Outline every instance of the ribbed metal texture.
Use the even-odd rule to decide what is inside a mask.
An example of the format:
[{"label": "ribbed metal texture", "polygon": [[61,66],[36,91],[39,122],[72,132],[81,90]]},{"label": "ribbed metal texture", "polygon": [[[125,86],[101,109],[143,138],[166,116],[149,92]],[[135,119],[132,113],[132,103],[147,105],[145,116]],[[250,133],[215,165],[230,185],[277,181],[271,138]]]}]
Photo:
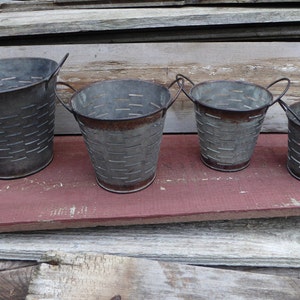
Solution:
[{"label": "ribbed metal texture", "polygon": [[55,69],[57,65],[54,61],[39,59],[21,59],[7,60],[0,61],[0,178],[6,179],[22,177],[37,172],[49,164],[53,156],[53,143],[55,108],[55,100],[54,87],[56,79],[54,76],[49,83],[44,82],[45,77],[50,75]]},{"label": "ribbed metal texture", "polygon": [[140,190],[151,184],[155,177],[159,153],[165,118],[165,108],[170,99],[170,95],[168,89],[152,83],[134,80],[116,80],[97,83],[81,91],[72,98],[71,103],[85,141],[96,175],[98,184],[111,192],[126,193]]},{"label": "ribbed metal texture", "polygon": [[89,128],[80,122],[80,127],[85,140],[86,144],[96,175],[99,184],[108,190],[120,192],[125,192],[138,190],[147,186],[155,179],[156,169],[158,159],[164,121],[165,118],[161,118],[152,123],[143,125],[133,129],[124,131],[119,131],[101,130]]},{"label": "ribbed metal texture", "polygon": [[243,119],[243,122],[233,122],[229,119],[225,119],[205,112],[201,112],[196,107],[196,119],[202,159],[205,164],[215,169],[232,171],[239,170],[248,166],[255,147],[258,136],[259,135],[264,118],[264,114],[257,115],[247,121]]},{"label": "ribbed metal texture", "polygon": [[201,158],[206,165],[214,169],[225,171],[235,171],[240,170],[248,166],[263,122],[268,105],[272,102],[272,95],[266,90],[258,86],[241,82],[227,81],[216,81],[196,85],[191,91],[191,96],[194,100],[194,103],[198,133],[200,144]]},{"label": "ribbed metal texture", "polygon": [[[288,154],[287,167],[291,175],[293,175],[295,178],[300,179],[300,123],[296,119],[290,112],[287,112],[288,122]],[[291,104],[290,108],[299,118],[300,116],[300,103],[296,103],[292,105]]]}]

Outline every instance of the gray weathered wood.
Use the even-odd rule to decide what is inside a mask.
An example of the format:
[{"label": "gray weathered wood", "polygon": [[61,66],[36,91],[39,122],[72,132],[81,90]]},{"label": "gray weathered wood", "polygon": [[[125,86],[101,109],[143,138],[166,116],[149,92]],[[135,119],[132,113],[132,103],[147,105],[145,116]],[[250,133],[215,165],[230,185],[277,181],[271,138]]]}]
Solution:
[{"label": "gray weathered wood", "polygon": [[229,7],[184,7],[182,8],[166,8],[114,9],[71,9],[57,10],[54,14],[52,10],[38,11],[12,12],[5,12],[0,15],[0,37],[5,37],[30,35],[34,36],[37,35],[65,33],[81,33],[95,31],[106,31],[146,29],[159,29],[177,27],[231,25],[251,24],[294,23],[300,21],[299,9],[291,8],[274,9],[268,8],[262,8],[260,9],[248,7],[237,7],[233,8]]},{"label": "gray weathered wood", "polygon": [[5,261],[1,260],[0,263],[0,299],[5,300],[22,300],[26,297],[28,290],[29,283],[34,269],[38,263],[33,262],[21,261]]},{"label": "gray weathered wood", "polygon": [[[292,80],[291,86],[284,99],[289,104],[300,99],[300,85],[299,81],[300,63],[299,55],[300,51],[300,42],[287,43],[283,42],[269,43],[257,43],[177,43],[105,44],[38,46],[1,47],[0,58],[20,56],[38,56],[50,58],[59,61],[66,52],[71,53],[60,73],[59,80],[65,81],[71,84],[77,89],[83,88],[91,83],[102,80],[135,78],[157,82],[167,86],[173,80],[178,72],[187,75],[196,83],[211,80],[225,79],[230,80],[244,80],[258,84],[265,87],[277,78],[287,77]],[[165,128],[165,132],[196,132],[193,103],[182,93],[173,106],[168,110]],[[263,127],[263,132],[287,132],[287,117],[279,105],[274,105],[268,110]],[[79,128],[73,116],[59,104],[56,116],[56,134],[70,134],[79,133]],[[282,91],[282,85],[277,85],[270,90],[276,95]],[[64,95],[70,99],[69,90],[64,90]],[[191,86],[187,84],[185,89],[189,90]]]},{"label": "gray weathered wood", "polygon": [[282,276],[287,277],[291,277],[296,279],[300,279],[300,268],[288,268],[268,267],[237,267],[227,266],[229,267],[223,266],[216,266],[216,268],[219,268],[227,270],[234,270],[238,271],[256,273],[268,275]]},{"label": "gray weathered wood", "polygon": [[51,253],[44,258],[51,262],[41,264],[30,283],[29,290],[26,300],[45,299],[73,300],[78,299],[97,299],[101,300],[114,299],[223,299],[299,299],[300,291],[300,280],[291,278],[216,269],[153,261],[142,259],[104,255],[80,254],[76,255],[59,253]]},{"label": "gray weathered wood", "polygon": [[101,227],[93,229],[79,229],[59,231],[51,231],[24,233],[4,233],[0,235],[0,259],[36,260],[41,261],[44,254],[50,250],[54,250],[73,253],[82,252],[86,253],[91,252],[161,260],[188,264],[217,266],[222,265],[234,266],[273,267],[281,267],[300,268],[300,217],[286,218],[208,222],[140,226],[108,227]]},{"label": "gray weathered wood", "polygon": [[138,0],[133,1],[129,0],[128,1],[120,0],[111,1],[107,0],[28,0],[24,1],[20,0],[0,0],[0,9],[7,11],[41,10],[50,9],[80,8],[115,8],[138,7],[148,7],[171,6],[198,5],[216,5],[229,4],[242,5],[249,4],[254,5],[264,3],[276,3],[280,2],[282,6],[286,4],[300,2],[296,0],[287,0],[285,1],[273,0],[206,0],[157,0],[153,1],[149,0]]}]

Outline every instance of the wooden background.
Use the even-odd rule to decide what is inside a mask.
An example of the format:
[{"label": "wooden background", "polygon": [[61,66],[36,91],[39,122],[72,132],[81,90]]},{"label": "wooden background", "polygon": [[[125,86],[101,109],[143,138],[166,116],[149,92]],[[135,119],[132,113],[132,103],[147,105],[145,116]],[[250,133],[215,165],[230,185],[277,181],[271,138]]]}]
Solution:
[{"label": "wooden background", "polygon": [[[80,89],[95,81],[118,78],[136,78],[155,81],[167,86],[179,71],[197,82],[213,79],[245,80],[265,86],[282,76],[291,78],[292,85],[284,99],[289,103],[299,100],[299,57],[300,15],[297,9],[300,1],[234,0],[190,0],[142,1],[36,0],[19,1],[9,0],[0,0],[0,58],[19,56],[39,56],[51,58],[58,61],[69,51],[70,56],[60,73],[59,79],[70,83]],[[75,253],[93,251],[100,255],[84,257],[85,265],[96,271],[106,270],[107,265],[101,264],[95,269],[95,262],[103,252],[118,255],[211,266],[217,268],[190,267],[181,265],[179,269],[165,263],[124,258],[124,263],[120,264],[118,257],[106,258],[110,268],[116,262],[115,268],[121,271],[117,275],[126,274],[124,281],[141,294],[129,299],[141,299],[146,294],[140,288],[153,289],[153,281],[143,279],[153,267],[155,275],[161,270],[168,270],[173,288],[175,283],[185,287],[187,277],[197,283],[193,300],[199,295],[199,289],[209,297],[222,299],[234,295],[246,298],[256,292],[257,298],[288,299],[299,299],[299,217],[277,218],[161,225],[86,228],[70,230],[42,231],[23,233],[1,233],[0,238],[0,299],[25,299],[31,275],[35,273],[29,293],[35,297],[38,291],[45,293],[45,284],[56,284],[61,277],[57,270],[64,272],[63,287],[68,288],[64,282],[69,282],[73,291],[77,265],[72,263],[74,257],[61,255],[57,261],[51,257],[49,262],[44,255],[51,249]],[[195,132],[193,104],[182,95],[168,112],[165,132]],[[7,216],[7,208],[11,207],[11,221],[15,220],[16,206],[24,217],[22,206],[9,201],[8,193],[23,203],[25,185],[15,183],[16,193],[12,192],[9,182],[2,182],[1,202],[7,203],[1,211]],[[276,105],[268,110],[263,128],[263,132],[286,132],[286,117],[280,106]],[[57,104],[56,134],[79,134],[78,127],[70,113]],[[287,135],[275,135],[280,142],[279,147],[270,142],[269,151],[280,159],[276,172],[281,168],[283,177],[294,189],[297,197],[297,181],[291,178],[283,167],[286,150],[281,142]],[[117,10],[105,11],[97,8],[166,6],[171,4],[177,7],[198,4],[198,8],[168,9],[133,10],[127,11]],[[44,182],[35,177],[30,179],[33,194],[38,198],[39,192],[36,187]],[[270,178],[264,188],[272,191],[273,173],[267,166],[264,171]],[[63,199],[52,197],[50,192],[46,202],[57,201],[56,210],[65,204]],[[298,198],[292,197],[293,203],[280,202],[280,206],[289,205],[284,208],[293,210],[292,205],[299,206]],[[160,299],[166,283],[162,278],[162,285],[154,290],[156,299]],[[275,184],[284,195],[292,190],[286,185]],[[122,280],[117,276],[117,284],[107,296],[112,296],[122,292],[115,289]],[[91,283],[91,274],[79,273],[79,278]],[[39,198],[33,205],[25,207],[33,212],[37,204],[43,206]],[[65,175],[54,169],[53,174],[54,181]],[[269,194],[260,193],[254,184],[255,191],[268,200]],[[55,139],[77,139],[81,137],[57,137]],[[49,288],[48,293],[57,293],[57,288]],[[276,86],[273,94],[277,93],[283,88]],[[227,4],[227,9],[213,5]],[[36,273],[36,265],[40,266],[42,272]],[[71,171],[70,178],[73,182],[75,172]],[[85,284],[77,284],[77,288],[85,288]],[[126,276],[133,270],[134,277]],[[227,192],[231,187],[225,181]],[[264,155],[260,147],[257,154]],[[71,198],[66,192],[64,200]],[[45,274],[47,281],[40,281]],[[63,91],[64,97],[68,97],[67,91]],[[255,272],[251,274],[235,270]],[[141,273],[135,272],[140,265]],[[96,284],[107,284],[110,280]],[[65,146],[60,148],[64,155]],[[255,177],[262,182],[255,171]],[[241,188],[239,180],[236,187]],[[263,166],[258,160],[258,167]],[[96,275],[97,281],[102,276]]]},{"label": "wooden background", "polygon": [[[299,100],[300,92],[299,74],[300,68],[300,42],[235,42],[201,43],[197,42],[183,43],[137,43],[58,45],[30,46],[15,46],[1,47],[0,57],[4,58],[20,56],[36,56],[49,58],[59,61],[67,51],[70,55],[60,72],[58,79],[69,83],[77,89],[81,89],[94,82],[111,79],[126,79],[130,78],[154,81],[166,86],[174,80],[177,73],[181,73],[188,76],[196,83],[211,80],[243,80],[261,85],[265,87],[278,78],[287,77],[291,80],[291,87],[283,99],[289,104]],[[195,123],[193,103],[182,93],[173,106],[169,109],[165,126],[165,132],[169,133],[180,132],[195,132]],[[275,104],[267,112],[262,132],[287,132],[287,117],[279,105]],[[56,117],[56,134],[73,134],[79,133],[79,129],[72,115],[58,103]],[[284,88],[283,84],[278,84],[270,89],[274,96],[279,94]],[[67,98],[71,97],[70,91],[65,89],[64,93]],[[190,89],[192,85],[186,84],[186,90]]]}]

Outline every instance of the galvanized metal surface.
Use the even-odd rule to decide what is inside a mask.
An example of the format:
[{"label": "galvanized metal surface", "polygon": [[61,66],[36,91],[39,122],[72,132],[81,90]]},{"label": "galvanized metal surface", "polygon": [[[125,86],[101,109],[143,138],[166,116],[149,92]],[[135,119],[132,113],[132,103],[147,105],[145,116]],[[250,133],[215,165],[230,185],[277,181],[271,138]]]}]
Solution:
[{"label": "galvanized metal surface", "polygon": [[95,83],[74,94],[70,102],[69,110],[73,112],[82,132],[96,175],[97,181],[101,187],[113,192],[126,193],[140,190],[151,184],[154,180],[167,108],[173,103],[169,90],[163,86],[149,82],[137,80],[114,80]]},{"label": "galvanized metal surface", "polygon": [[195,104],[195,110],[198,134],[202,161],[208,166],[216,170],[229,171],[237,171],[243,169],[249,165],[264,118],[266,109],[260,110],[254,115],[247,115],[247,121],[241,113],[231,114],[226,114],[219,116],[208,110],[201,108]]},{"label": "galvanized metal surface", "polygon": [[[185,92],[194,103],[197,127],[200,145],[201,159],[208,166],[214,169],[222,171],[237,171],[247,167],[249,164],[268,107],[278,100],[287,90],[289,86],[289,80],[285,78],[272,83],[269,87],[282,80],[287,80],[288,84],[284,91],[275,101],[270,91],[258,85],[240,81],[214,81],[204,82],[200,84],[194,85],[189,94]],[[192,84],[193,82],[187,78]]]},{"label": "galvanized metal surface", "polygon": [[53,155],[53,143],[55,100],[55,96],[54,89],[59,65],[55,61],[41,58],[14,58],[0,60],[0,178],[6,179],[22,177],[37,172],[46,166],[51,162]]},{"label": "galvanized metal surface", "polygon": [[[288,109],[287,113],[288,121],[288,151],[287,164],[287,168],[291,175],[298,179],[300,179],[300,123]],[[299,117],[300,117],[300,103],[294,103],[294,104],[290,106],[290,110]]]}]

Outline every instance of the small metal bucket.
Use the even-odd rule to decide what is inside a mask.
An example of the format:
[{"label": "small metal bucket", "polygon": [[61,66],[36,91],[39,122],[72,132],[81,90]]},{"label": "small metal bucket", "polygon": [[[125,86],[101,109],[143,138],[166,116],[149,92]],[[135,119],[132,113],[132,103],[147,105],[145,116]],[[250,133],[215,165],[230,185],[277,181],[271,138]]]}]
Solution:
[{"label": "small metal bucket", "polygon": [[[61,100],[62,104],[73,114],[78,122],[95,171],[98,184],[106,190],[119,193],[126,193],[138,191],[145,188],[151,184],[155,178],[158,158],[166,113],[167,109],[173,104],[181,91],[180,88],[172,100],[169,90],[164,86],[145,81],[137,80],[109,80],[95,83],[78,92],[67,83],[57,83],[66,85],[75,91],[68,105]],[[169,88],[177,81],[173,81]]]},{"label": "small metal bucket", "polygon": [[0,179],[10,179],[22,177],[32,174],[46,167],[51,161],[53,157],[54,115],[55,109],[55,85],[57,75],[62,65],[68,57],[67,53],[59,64],[52,60],[41,58],[12,58],[0,60]]},{"label": "small metal bucket", "polygon": [[286,112],[288,120],[288,146],[287,169],[291,175],[300,180],[300,102],[292,104],[293,105],[289,106],[280,99],[278,101],[281,106]]},{"label": "small metal bucket", "polygon": [[[194,87],[187,93],[184,88],[183,91],[194,104],[197,125],[197,129],[200,143],[201,159],[210,168],[222,171],[238,171],[248,166],[256,144],[267,109],[286,93],[291,82],[286,78],[279,79],[268,86],[267,89],[255,84],[239,81],[210,81],[195,85],[190,79],[178,73],[177,78],[183,78],[188,80]],[[268,89],[276,83],[283,80],[287,81],[287,85],[281,95],[274,100],[272,94]]]}]

